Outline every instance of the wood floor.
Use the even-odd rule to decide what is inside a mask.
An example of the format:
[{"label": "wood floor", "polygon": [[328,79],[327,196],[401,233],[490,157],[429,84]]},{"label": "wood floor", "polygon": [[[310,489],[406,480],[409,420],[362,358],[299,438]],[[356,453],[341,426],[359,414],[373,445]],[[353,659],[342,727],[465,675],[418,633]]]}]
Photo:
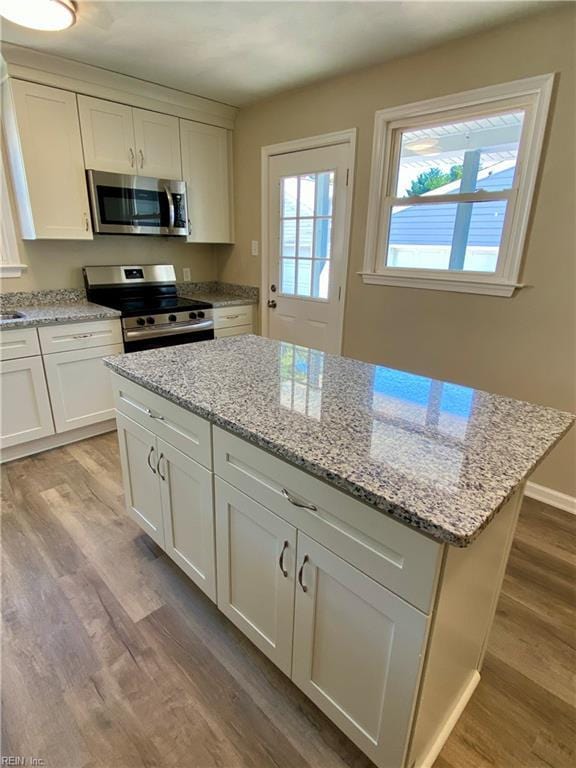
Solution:
[{"label": "wood floor", "polygon": [[[372,765],[292,684],[247,641],[127,517],[123,507],[116,436],[112,433],[4,466],[2,488],[3,601],[2,678],[2,754],[41,758],[48,768],[362,768]],[[480,685],[436,763],[436,768],[558,768],[576,765],[574,689],[575,651],[574,594],[575,572],[575,518],[530,500],[525,501]]]}]

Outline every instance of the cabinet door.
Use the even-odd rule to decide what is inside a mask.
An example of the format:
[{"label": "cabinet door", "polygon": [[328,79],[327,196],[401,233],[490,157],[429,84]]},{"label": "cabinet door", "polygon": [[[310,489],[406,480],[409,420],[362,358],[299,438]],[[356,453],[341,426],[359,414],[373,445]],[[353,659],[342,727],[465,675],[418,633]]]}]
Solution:
[{"label": "cabinet door", "polygon": [[294,603],[296,529],[274,514],[220,479],[216,477],[216,513],[218,568],[218,605],[221,611],[267,656],[289,676],[291,670]]},{"label": "cabinet door", "polygon": [[78,102],[84,154],[85,168],[129,174],[136,174],[136,152],[133,123],[132,108],[125,105],[85,96],[79,95]]},{"label": "cabinet door", "polygon": [[11,80],[12,102],[8,103],[4,120],[6,128],[8,153],[11,167],[23,239],[92,239],[92,235],[76,98],[74,93],[19,80]]},{"label": "cabinet door", "polygon": [[158,470],[161,486],[165,544],[165,550],[182,569],[212,600],[216,602],[216,578],[212,473],[193,460],[162,440],[158,439]]},{"label": "cabinet door", "polygon": [[4,361],[0,362],[1,392],[1,447],[5,448],[54,434],[54,429],[48,394],[41,356]]},{"label": "cabinet door", "polygon": [[293,666],[292,679],[379,767],[400,768],[403,764],[419,677],[427,628],[426,616],[337,556],[299,532],[298,547]]},{"label": "cabinet door", "polygon": [[64,352],[48,355],[44,358],[44,362],[57,433],[62,432],[114,418],[114,400],[109,371],[102,362],[103,357],[122,353],[123,348],[121,344]]},{"label": "cabinet door", "polygon": [[126,507],[129,514],[142,529],[161,546],[164,547],[164,536],[160,487],[157,471],[157,452],[156,439],[153,433],[118,413],[117,420],[118,436],[125,494]]},{"label": "cabinet door", "polygon": [[142,109],[133,109],[133,113],[137,158],[137,171],[139,175],[178,180],[182,178],[180,143],[178,118]]},{"label": "cabinet door", "polygon": [[224,243],[233,242],[231,210],[231,155],[229,132],[225,129],[185,120],[180,120],[183,177],[187,184],[187,198],[189,221],[189,231],[188,242]]}]

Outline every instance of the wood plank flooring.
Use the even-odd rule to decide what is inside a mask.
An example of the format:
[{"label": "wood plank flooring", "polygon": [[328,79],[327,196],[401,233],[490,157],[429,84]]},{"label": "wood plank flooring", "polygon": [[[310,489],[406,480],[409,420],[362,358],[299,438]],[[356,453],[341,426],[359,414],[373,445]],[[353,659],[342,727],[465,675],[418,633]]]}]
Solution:
[{"label": "wood plank flooring", "polygon": [[[47,768],[369,768],[372,764],[300,692],[237,631],[124,512],[116,435],[112,433],[6,465],[2,468],[2,695],[2,754],[41,758]],[[480,685],[436,763],[436,768],[562,768],[576,764],[575,694],[575,518],[531,500],[525,500]]]}]

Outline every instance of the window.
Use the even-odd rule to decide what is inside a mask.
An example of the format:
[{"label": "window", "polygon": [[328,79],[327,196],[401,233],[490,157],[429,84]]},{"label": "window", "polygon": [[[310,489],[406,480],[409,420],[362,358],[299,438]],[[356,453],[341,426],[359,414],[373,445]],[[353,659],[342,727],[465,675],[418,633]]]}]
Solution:
[{"label": "window", "polygon": [[511,296],[518,286],[518,278],[552,86],[553,76],[549,75],[377,112],[376,117],[365,261],[363,276],[364,282]]},{"label": "window", "polygon": [[327,300],[329,291],[334,179],[335,171],[324,171],[296,176],[282,177],[281,182],[281,261],[280,294]]},{"label": "window", "polygon": [[27,267],[20,263],[16,231],[14,221],[7,176],[2,147],[0,154],[0,278],[21,277],[22,271]]}]

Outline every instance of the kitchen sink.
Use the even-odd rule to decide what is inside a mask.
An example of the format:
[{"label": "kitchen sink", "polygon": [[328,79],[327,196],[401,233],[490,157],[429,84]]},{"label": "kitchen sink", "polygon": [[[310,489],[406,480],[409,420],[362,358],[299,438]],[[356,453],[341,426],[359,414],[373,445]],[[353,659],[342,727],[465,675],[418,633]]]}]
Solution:
[{"label": "kitchen sink", "polygon": [[0,312],[0,321],[16,319],[21,319],[25,317],[25,314],[18,312]]}]

